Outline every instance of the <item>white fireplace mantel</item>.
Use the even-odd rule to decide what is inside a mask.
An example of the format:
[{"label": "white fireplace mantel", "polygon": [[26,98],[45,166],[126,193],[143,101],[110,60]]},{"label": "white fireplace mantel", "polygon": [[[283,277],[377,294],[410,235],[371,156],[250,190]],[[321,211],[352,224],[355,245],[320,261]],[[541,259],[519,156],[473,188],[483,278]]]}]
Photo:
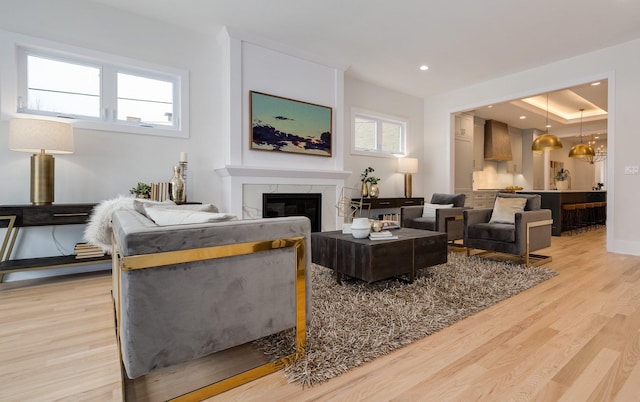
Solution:
[{"label": "white fireplace mantel", "polygon": [[352,173],[351,171],[331,170],[321,170],[270,168],[246,166],[227,165],[214,171],[221,177],[258,177],[297,178],[318,179],[343,180],[349,177]]},{"label": "white fireplace mantel", "polygon": [[240,165],[228,165],[214,170],[222,180],[224,188],[224,210],[244,219],[258,218],[262,216],[262,193],[322,193],[322,230],[334,230],[342,228],[342,224],[335,206],[343,189],[345,180],[350,177],[352,172],[339,170],[301,169],[294,169]]}]

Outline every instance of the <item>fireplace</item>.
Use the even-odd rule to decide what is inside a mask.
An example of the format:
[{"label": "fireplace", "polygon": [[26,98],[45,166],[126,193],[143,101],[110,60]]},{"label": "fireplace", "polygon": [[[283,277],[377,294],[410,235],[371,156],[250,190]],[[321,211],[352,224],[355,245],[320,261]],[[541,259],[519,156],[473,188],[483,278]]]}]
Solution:
[{"label": "fireplace", "polygon": [[322,206],[322,194],[318,193],[262,193],[263,202],[262,209],[262,214],[264,218],[292,216],[305,216],[309,218],[311,222],[311,232],[320,232],[321,228],[322,216],[321,212]]}]

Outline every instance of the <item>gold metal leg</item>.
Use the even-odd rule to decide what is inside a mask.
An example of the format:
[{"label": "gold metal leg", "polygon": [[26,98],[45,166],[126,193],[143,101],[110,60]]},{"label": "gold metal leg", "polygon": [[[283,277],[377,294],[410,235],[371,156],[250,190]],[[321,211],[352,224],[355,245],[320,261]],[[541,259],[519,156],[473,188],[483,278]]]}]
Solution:
[{"label": "gold metal leg", "polygon": [[[16,215],[10,215],[8,216],[0,216],[0,220],[8,220],[9,222],[7,228],[0,251],[0,261],[5,261],[9,259],[16,239],[19,228],[15,226]],[[11,241],[8,240],[11,239]]]},{"label": "gold metal leg", "polygon": [[[0,216],[0,220],[8,220],[8,223],[5,234],[0,251],[0,262],[9,260],[19,231],[19,227],[15,227],[16,215],[9,215],[7,216]],[[0,273],[0,283],[2,283],[4,278],[4,273]]]}]

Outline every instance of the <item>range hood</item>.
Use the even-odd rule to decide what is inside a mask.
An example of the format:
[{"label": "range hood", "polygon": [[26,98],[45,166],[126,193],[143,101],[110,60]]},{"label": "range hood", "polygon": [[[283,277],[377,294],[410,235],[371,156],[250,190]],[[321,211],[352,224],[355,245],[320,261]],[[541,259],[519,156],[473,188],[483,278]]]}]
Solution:
[{"label": "range hood", "polygon": [[485,160],[504,161],[512,161],[512,153],[508,127],[506,123],[494,120],[488,120],[485,122],[484,135],[484,156]]}]

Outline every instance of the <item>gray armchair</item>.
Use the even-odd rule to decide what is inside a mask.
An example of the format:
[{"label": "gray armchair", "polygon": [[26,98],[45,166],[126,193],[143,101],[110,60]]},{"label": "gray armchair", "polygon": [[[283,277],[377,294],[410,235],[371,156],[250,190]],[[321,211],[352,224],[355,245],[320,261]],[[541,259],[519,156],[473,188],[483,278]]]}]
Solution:
[{"label": "gray armchair", "polygon": [[423,217],[424,206],[406,206],[401,208],[401,226],[411,228],[442,232],[447,233],[450,243],[463,238],[463,210],[468,209],[464,207],[466,194],[453,194],[433,193],[430,204],[453,204],[452,208],[435,209],[435,217]]},{"label": "gray armchair", "polygon": [[551,257],[533,254],[531,252],[551,246],[551,227],[552,223],[551,210],[540,208],[541,202],[541,195],[509,194],[499,193],[497,198],[526,198],[523,212],[515,212],[514,223],[490,223],[494,208],[472,209],[464,211],[464,245],[467,249],[468,256],[471,248],[501,253],[516,255],[524,258],[525,265],[540,265],[551,261]]}]

